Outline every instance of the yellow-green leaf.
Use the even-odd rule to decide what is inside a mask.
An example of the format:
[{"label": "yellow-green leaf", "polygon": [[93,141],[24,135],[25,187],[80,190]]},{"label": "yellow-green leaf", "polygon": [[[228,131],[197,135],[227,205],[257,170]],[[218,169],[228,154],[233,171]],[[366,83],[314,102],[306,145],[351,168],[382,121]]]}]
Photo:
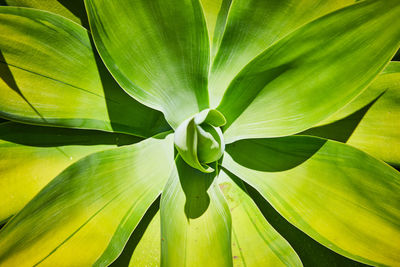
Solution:
[{"label": "yellow-green leaf", "polygon": [[163,191],[160,205],[161,213],[161,265],[166,267],[185,266],[197,266],[220,267],[232,265],[231,242],[231,218],[227,204],[216,182],[214,181],[215,173],[204,173],[189,166],[178,156],[176,163],[168,182]]},{"label": "yellow-green leaf", "polygon": [[168,128],[162,114],[138,103],[122,90],[103,66],[100,59],[96,57],[87,31],[82,27],[63,17],[47,12],[28,8],[8,7],[0,6],[0,85],[0,116],[8,119],[27,123],[76,128],[93,129],[129,133],[145,137],[151,136]]},{"label": "yellow-green leaf", "polygon": [[242,181],[232,181],[222,170],[218,178],[220,187],[228,203],[232,218],[232,244],[233,266],[303,266],[296,253],[287,241],[279,235],[273,227],[269,224],[251,198],[248,194]]},{"label": "yellow-green leaf", "polygon": [[400,189],[400,174],[395,169],[348,145],[314,137],[298,136],[280,138],[240,140],[227,146],[227,152],[224,158],[223,166],[259,191],[283,217],[316,240],[336,252],[352,259],[371,265],[381,265],[396,266],[400,260],[400,250],[398,245],[400,241],[400,198],[398,193]]},{"label": "yellow-green leaf", "polygon": [[5,220],[16,213],[46,185],[64,169],[86,155],[103,150],[112,148],[122,144],[129,144],[139,141],[140,139],[132,136],[94,131],[45,127],[26,125],[10,122],[0,124],[0,192],[2,204],[0,206],[0,222]]},{"label": "yellow-green leaf", "polygon": [[245,138],[259,138],[285,136],[300,132],[313,126],[341,108],[361,92],[386,66],[400,45],[400,28],[395,22],[400,15],[400,7],[397,0],[367,0],[332,13],[305,25],[266,50],[244,68],[230,85],[218,109],[222,112],[227,120],[225,138],[227,142]]},{"label": "yellow-green leaf", "polygon": [[[303,25],[323,15],[355,2],[354,0],[303,0],[300,2],[296,0],[234,0],[229,10],[229,16],[224,21],[222,30],[223,34],[216,58],[211,71],[209,88],[211,106],[216,107],[221,100],[223,95],[229,84],[240,71],[253,59],[272,44],[286,35]],[[216,2],[203,0],[202,2]]]},{"label": "yellow-green leaf", "polygon": [[161,192],[173,165],[173,144],[172,135],[164,139],[151,139],[129,146],[98,152],[82,159],[65,170],[50,183],[9,222],[0,232],[0,265],[9,266],[34,266],[39,265],[58,266],[62,264],[66,266],[105,266],[111,263],[119,254],[134,229],[149,207]]},{"label": "yellow-green leaf", "polygon": [[175,128],[186,119],[204,109],[208,108],[208,97],[207,84],[209,60],[209,42],[206,24],[199,1],[188,0],[178,1],[152,0],[121,0],[117,1],[99,0],[85,0],[92,34],[97,47],[102,58],[110,71],[122,87],[130,94],[144,104],[163,112],[170,125]]}]

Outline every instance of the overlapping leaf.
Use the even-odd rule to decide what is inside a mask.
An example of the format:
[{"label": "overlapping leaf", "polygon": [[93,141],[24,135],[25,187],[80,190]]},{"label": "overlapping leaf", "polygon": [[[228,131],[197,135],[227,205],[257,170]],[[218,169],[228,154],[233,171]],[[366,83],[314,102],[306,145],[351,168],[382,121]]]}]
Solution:
[{"label": "overlapping leaf", "polygon": [[0,206],[0,222],[5,220],[15,214],[27,204],[41,189],[64,169],[74,162],[87,155],[98,151],[116,147],[117,145],[133,143],[141,139],[131,136],[93,131],[44,127],[24,125],[10,122],[0,124],[0,192],[2,204]]},{"label": "overlapping leaf", "polygon": [[5,4],[11,6],[15,6],[33,8],[37,9],[44,10],[58,14],[84,26],[84,27],[88,27],[86,12],[84,6],[83,0],[45,0],[47,1],[39,0],[4,0]]},{"label": "overlapping leaf", "polygon": [[176,165],[166,186],[163,191],[160,205],[161,213],[161,266],[208,266],[213,267],[228,266],[232,266],[231,245],[231,218],[227,204],[223,196],[214,179],[216,173],[204,173],[191,167],[184,162],[179,156],[176,160]]},{"label": "overlapping leaf", "polygon": [[399,261],[400,250],[397,245],[400,241],[400,199],[398,194],[400,187],[400,174],[395,169],[348,145],[313,137],[299,136],[270,139],[254,139],[238,141],[227,146],[227,153],[224,158],[223,166],[258,190],[272,205],[272,206],[290,222],[325,246],[345,256],[370,265],[396,265]]},{"label": "overlapping leaf", "polygon": [[314,135],[345,142],[393,165],[400,166],[400,125],[399,121],[400,115],[400,62],[391,62],[382,74],[358,97],[338,112],[324,121],[325,125],[307,130],[304,134]]},{"label": "overlapping leaf", "polygon": [[0,73],[2,78],[0,82],[0,116],[13,120],[34,124],[49,125],[77,128],[94,129],[130,133],[147,137],[168,128],[161,113],[150,109],[137,102],[127,95],[115,82],[101,63],[95,56],[87,31],[71,21],[51,13],[32,9],[12,7],[0,7]]},{"label": "overlapping leaf", "polygon": [[234,0],[229,10],[229,15],[227,19],[220,19],[226,21],[226,27],[224,22],[222,26],[223,35],[221,45],[218,45],[218,53],[215,59],[210,77],[210,94],[212,107],[216,107],[219,103],[223,95],[229,84],[240,71],[244,67],[254,58],[273,43],[302,25],[307,23],[318,17],[355,2],[354,0],[333,0],[329,1],[319,0],[306,0],[299,3],[295,0],[272,0],[268,1],[250,0]]},{"label": "overlapping leaf", "polygon": [[0,231],[0,264],[8,266],[36,265],[43,264],[53,266],[61,263],[67,266],[84,266],[88,265],[103,266],[107,265],[115,259],[122,249],[133,230],[148,208],[160,193],[169,175],[173,162],[172,135],[164,139],[150,139],[134,145],[104,151],[93,154],[72,165],[64,171],[48,185],[19,213]]},{"label": "overlapping leaf", "polygon": [[374,79],[390,60],[400,44],[400,29],[394,21],[400,16],[400,7],[397,0],[381,0],[376,1],[368,0],[351,6],[332,13],[302,27],[266,50],[244,68],[230,85],[218,109],[222,112],[228,121],[225,136],[227,142],[245,138],[273,137],[289,135],[299,132],[311,127],[326,117],[335,112],[349,102],[358,94]]},{"label": "overlapping leaf", "polygon": [[229,205],[232,218],[232,242],[233,266],[303,266],[296,253],[284,238],[281,237],[263,216],[247,192],[242,181],[237,181],[238,185],[227,177],[226,174],[221,171],[219,178],[220,187]]},{"label": "overlapping leaf", "polygon": [[151,1],[141,0],[122,0],[118,1],[96,0],[87,0],[85,1],[92,33],[99,52],[110,71],[119,83],[127,92],[146,105],[163,112],[171,126],[175,128],[186,119],[208,107],[208,98],[207,83],[209,59],[209,42],[206,24],[199,2],[190,0],[178,1],[171,1],[155,0]]}]

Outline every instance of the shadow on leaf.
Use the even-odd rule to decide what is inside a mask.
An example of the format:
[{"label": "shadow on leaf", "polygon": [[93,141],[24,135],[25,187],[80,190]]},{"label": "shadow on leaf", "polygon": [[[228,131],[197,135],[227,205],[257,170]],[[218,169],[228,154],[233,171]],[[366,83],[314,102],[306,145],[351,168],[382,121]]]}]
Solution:
[{"label": "shadow on leaf", "polygon": [[12,122],[6,122],[1,124],[0,125],[0,140],[6,141],[22,145],[41,147],[53,147],[71,145],[117,145],[119,146],[133,144],[144,139],[130,135],[90,130],[74,129],[64,128],[29,125]]},{"label": "shadow on leaf", "polygon": [[198,170],[191,167],[179,156],[176,161],[176,165],[178,173],[181,186],[186,198],[185,207],[185,214],[188,219],[194,219],[200,217],[207,209],[210,203],[210,198],[207,192],[208,189],[211,185],[216,175],[216,172],[210,173],[204,173]]},{"label": "shadow on leaf", "polygon": [[156,215],[159,209],[160,203],[160,197],[158,197],[156,201],[151,205],[144,216],[131,235],[122,252],[114,262],[109,266],[111,267],[124,266],[128,266],[134,251],[138,245],[151,221]]},{"label": "shadow on leaf", "polygon": [[41,118],[43,122],[46,122],[45,118],[41,115],[37,109],[31,104],[21,91],[16,82],[8,64],[0,49],[0,72],[1,78],[7,85],[8,86],[20,96],[36,114],[37,116]]},{"label": "shadow on leaf", "polygon": [[347,142],[368,111],[374,104],[385,92],[383,92],[370,103],[364,107],[353,113],[344,118],[326,125],[321,126],[309,129],[299,134],[300,135],[307,135],[316,136],[337,141],[345,143]]},{"label": "shadow on leaf", "polygon": [[296,252],[300,258],[305,267],[311,267],[315,266],[324,267],[330,267],[335,266],[339,267],[352,266],[369,266],[342,256],[322,245],[307,235],[291,224],[274,209],[269,202],[264,199],[258,191],[227,170],[223,169],[224,172],[244,191],[253,199],[265,218],[284,239],[286,239]]},{"label": "shadow on leaf", "polygon": [[261,139],[254,139],[240,140],[231,144],[227,145],[226,150],[235,162],[247,168],[259,171],[270,172],[277,172],[291,169],[301,164],[314,155],[324,144],[327,140],[298,136],[294,137],[269,138]]},{"label": "shadow on leaf", "polygon": [[80,19],[82,26],[88,29],[89,29],[89,25],[87,15],[85,8],[84,1],[82,0],[57,0],[58,2],[66,8],[75,16]]}]

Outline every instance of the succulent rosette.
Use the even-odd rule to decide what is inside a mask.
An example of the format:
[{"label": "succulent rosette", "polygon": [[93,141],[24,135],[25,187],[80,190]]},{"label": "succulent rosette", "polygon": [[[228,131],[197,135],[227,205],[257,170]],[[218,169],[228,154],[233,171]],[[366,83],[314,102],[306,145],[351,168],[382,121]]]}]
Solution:
[{"label": "succulent rosette", "polygon": [[400,2],[396,0],[303,0],[137,0],[33,1],[2,1],[0,10],[0,116],[4,119],[0,124],[0,220],[4,225],[0,232],[0,266],[130,266],[323,266],[323,260],[342,266],[360,263],[379,266],[400,265],[400,174],[394,167],[400,167],[400,63],[391,60],[400,46]]}]

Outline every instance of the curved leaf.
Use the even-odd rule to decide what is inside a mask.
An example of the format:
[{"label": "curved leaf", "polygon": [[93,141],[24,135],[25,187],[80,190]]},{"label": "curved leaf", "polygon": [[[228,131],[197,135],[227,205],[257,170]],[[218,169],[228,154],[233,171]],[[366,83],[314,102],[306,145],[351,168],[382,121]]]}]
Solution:
[{"label": "curved leaf", "polygon": [[286,240],[269,224],[248,194],[244,186],[242,181],[231,181],[227,176],[222,170],[218,178],[220,187],[229,205],[232,218],[232,240],[233,266],[303,266],[296,253]]},{"label": "curved leaf", "polygon": [[56,266],[61,262],[67,266],[85,266],[89,265],[106,266],[116,258],[124,246],[133,230],[148,208],[161,192],[171,170],[173,162],[173,140],[170,136],[163,140],[151,139],[129,146],[99,152],[82,159],[65,170],[48,185],[11,220],[0,232],[0,264],[8,266],[17,266],[26,265],[35,266],[41,264]]},{"label": "curved leaf", "polygon": [[44,10],[58,14],[75,22],[82,25],[87,28],[88,24],[87,20],[86,11],[84,5],[83,0],[45,0],[47,1],[39,0],[4,0],[5,3],[10,6],[15,6],[33,8],[37,9]]},{"label": "curved leaf", "polygon": [[41,189],[64,169],[81,158],[89,154],[114,147],[118,145],[137,142],[141,139],[132,136],[94,131],[44,127],[25,125],[9,122],[0,124],[0,193],[1,197],[0,216],[0,223],[15,214],[24,207],[27,202],[33,198]]},{"label": "curved leaf", "polygon": [[162,194],[160,207],[161,221],[161,266],[200,266],[219,267],[232,265],[231,246],[231,218],[227,204],[214,179],[216,173],[203,173],[189,166],[178,156],[176,160],[176,165]]},{"label": "curved leaf", "polygon": [[178,1],[148,0],[122,0],[118,1],[98,0],[85,0],[92,33],[99,52],[110,71],[122,87],[130,94],[141,102],[153,108],[163,112],[171,126],[175,128],[186,119],[204,109],[208,107],[208,99],[207,82],[209,58],[209,43],[206,25],[199,2],[191,0]]},{"label": "curved leaf", "polygon": [[146,229],[142,237],[134,251],[130,260],[129,265],[130,267],[149,266],[153,267],[160,266],[161,258],[160,259],[161,251],[161,232],[160,213],[158,212],[154,217]]},{"label": "curved leaf", "polygon": [[397,85],[400,72],[400,62],[395,62],[391,61],[386,67],[373,83],[367,88],[358,96],[345,106],[338,111],[327,118],[318,124],[318,126],[328,124],[337,121],[346,117],[358,111],[366,106],[372,102],[376,99],[382,94],[390,88]]},{"label": "curved leaf", "polygon": [[400,166],[400,126],[399,122],[400,114],[400,68],[396,71],[395,67],[400,67],[400,62],[391,62],[390,66],[385,73],[381,75],[358,97],[337,113],[330,117],[325,121],[335,121],[325,125],[310,129],[302,133],[303,134],[318,136],[340,141],[345,142],[395,166]]},{"label": "curved leaf", "polygon": [[0,116],[12,120],[35,124],[102,130],[130,133],[141,136],[148,137],[168,128],[160,113],[142,105],[131,98],[118,86],[102,64],[95,57],[87,31],[80,26],[62,17],[48,12],[25,8],[9,7],[0,7]]},{"label": "curved leaf", "polygon": [[368,0],[337,11],[312,22],[304,26],[266,50],[244,68],[230,85],[218,109],[222,112],[227,120],[225,139],[229,142],[245,138],[275,137],[293,134],[309,128],[338,110],[360,93],[383,69],[390,60],[400,44],[400,29],[394,21],[400,16],[400,7],[397,0]]},{"label": "curved leaf", "polygon": [[245,66],[254,58],[272,44],[294,30],[318,17],[355,2],[355,0],[304,0],[300,3],[295,0],[271,0],[267,1],[251,0],[235,0],[231,6],[224,31],[224,34],[215,59],[210,77],[210,101],[212,107],[216,107],[220,101],[229,84],[240,71]]},{"label": "curved leaf", "polygon": [[212,62],[217,51],[224,31],[228,14],[232,1],[233,0],[199,0],[202,5],[207,24],[208,33],[210,41],[211,49],[211,62]]},{"label": "curved leaf", "polygon": [[400,189],[400,173],[389,166],[356,149],[344,144],[308,136],[294,136],[282,138],[242,140],[227,146],[227,152],[224,158],[223,166],[258,190],[272,205],[283,216],[290,222],[322,244],[342,255],[370,265],[396,265],[399,261],[400,250],[397,245],[400,241],[400,199],[398,193]]}]

